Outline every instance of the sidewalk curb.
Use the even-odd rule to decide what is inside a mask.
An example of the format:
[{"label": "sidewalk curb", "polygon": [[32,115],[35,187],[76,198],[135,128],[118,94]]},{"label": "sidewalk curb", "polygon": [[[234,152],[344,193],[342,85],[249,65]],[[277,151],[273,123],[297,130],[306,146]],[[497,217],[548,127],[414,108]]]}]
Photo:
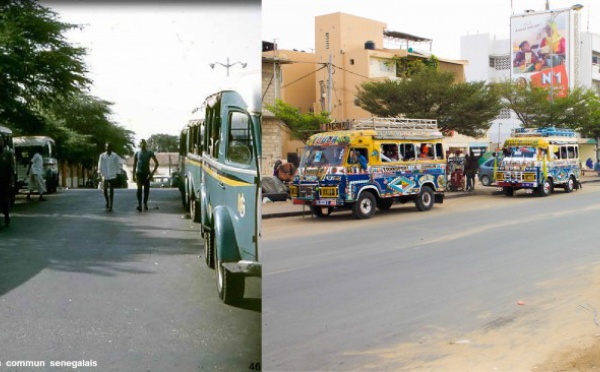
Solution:
[{"label": "sidewalk curb", "polygon": [[[304,210],[271,213],[263,214],[262,219],[267,219],[288,217],[303,216],[301,215],[311,216],[312,214],[309,208],[308,210]],[[472,192],[447,192],[445,195],[445,199],[450,199],[475,196],[482,193]],[[596,180],[589,180],[581,181],[581,184],[594,183],[600,183],[600,177]],[[501,195],[504,194],[500,191],[494,191],[490,194],[495,195]],[[300,208],[303,206],[299,205],[297,206]],[[484,185],[480,187],[485,187]]]}]

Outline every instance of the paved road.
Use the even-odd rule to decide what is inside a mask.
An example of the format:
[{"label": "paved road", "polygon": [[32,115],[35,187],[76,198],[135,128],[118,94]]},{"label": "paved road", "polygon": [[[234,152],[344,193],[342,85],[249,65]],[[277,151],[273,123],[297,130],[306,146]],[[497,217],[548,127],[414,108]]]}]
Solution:
[{"label": "paved road", "polygon": [[244,302],[238,307],[225,306],[217,297],[214,274],[198,256],[202,250],[198,225],[183,217],[177,190],[152,190],[148,212],[137,213],[134,190],[116,190],[114,212],[104,212],[104,201],[98,190],[67,190],[48,196],[48,202],[26,202],[20,196],[9,228],[0,228],[0,352],[1,372],[6,370],[25,371],[29,368],[8,369],[6,360],[45,361],[46,368],[33,370],[67,371],[73,368],[49,368],[50,361],[95,361],[99,367],[88,369],[99,371],[156,371],[247,370],[251,364],[261,361],[261,285],[259,279],[249,278]]},{"label": "paved road", "polygon": [[[495,195],[450,200],[428,212],[416,212],[413,205],[398,206],[367,221],[355,221],[348,213],[334,214],[327,219],[293,217],[263,221],[264,301],[263,326],[264,366],[266,370],[338,370],[361,369],[370,364],[394,370],[405,368],[407,362],[416,362],[408,356],[387,365],[385,356],[376,352],[402,344],[418,349],[422,341],[437,338],[451,342],[469,332],[499,328],[514,319],[517,300],[542,295],[548,288],[538,284],[554,279],[582,274],[582,268],[600,262],[598,218],[600,211],[600,186],[591,185],[571,195],[560,191],[544,199],[521,191],[514,197]],[[443,357],[426,350],[419,350],[425,361]]]}]

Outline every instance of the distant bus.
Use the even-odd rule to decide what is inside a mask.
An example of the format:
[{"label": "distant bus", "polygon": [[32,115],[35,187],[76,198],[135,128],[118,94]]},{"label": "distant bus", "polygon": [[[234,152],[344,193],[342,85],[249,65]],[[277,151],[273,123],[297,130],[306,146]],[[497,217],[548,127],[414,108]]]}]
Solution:
[{"label": "distant bus", "polygon": [[218,293],[220,298],[226,303],[233,303],[243,299],[246,276],[261,276],[261,265],[259,261],[259,243],[261,195],[259,162],[261,150],[260,115],[248,112],[247,106],[241,95],[234,91],[222,91],[208,97],[203,104],[204,117],[200,143],[202,152],[201,219],[207,266],[215,268]]},{"label": "distant bus", "polygon": [[56,192],[59,184],[58,163],[56,157],[56,146],[55,142],[52,138],[44,136],[25,136],[21,137],[14,137],[15,156],[17,168],[17,190],[28,186],[29,180],[26,174],[32,157],[37,151],[43,156],[44,176],[46,184],[47,192],[52,193]]},{"label": "distant bus", "polygon": [[[4,139],[5,145],[5,150],[6,150],[10,151],[13,156],[13,163],[14,161],[14,149],[12,132],[13,131],[8,128],[3,126],[0,126],[0,135]],[[11,202],[14,203],[17,190],[18,189],[14,188],[13,191],[11,198]],[[16,181],[16,163],[14,167],[15,171],[15,178],[14,178]]]},{"label": "distant bus", "polygon": [[179,165],[179,173],[180,179],[179,188],[184,208],[189,208],[190,215],[193,221],[199,223],[201,219],[200,214],[201,173],[202,161],[202,139],[204,120],[190,120],[186,126],[181,132],[180,136]]}]

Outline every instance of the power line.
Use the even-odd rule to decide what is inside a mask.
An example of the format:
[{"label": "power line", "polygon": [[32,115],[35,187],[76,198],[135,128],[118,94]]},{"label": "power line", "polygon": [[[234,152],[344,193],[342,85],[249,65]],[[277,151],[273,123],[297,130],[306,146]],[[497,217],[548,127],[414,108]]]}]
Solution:
[{"label": "power line", "polygon": [[335,65],[332,65],[332,66],[341,70],[347,72],[351,74],[353,74],[366,79],[369,79],[369,77],[361,75],[352,71],[345,69]]},{"label": "power line", "polygon": [[327,66],[322,66],[322,67],[303,76],[281,87],[281,89],[282,89],[299,81],[321,70],[325,68]]}]

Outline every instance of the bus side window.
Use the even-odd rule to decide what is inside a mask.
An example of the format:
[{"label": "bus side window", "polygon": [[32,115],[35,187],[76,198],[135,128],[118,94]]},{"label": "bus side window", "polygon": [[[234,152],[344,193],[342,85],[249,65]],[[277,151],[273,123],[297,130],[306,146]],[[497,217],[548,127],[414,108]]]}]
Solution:
[{"label": "bus side window", "polygon": [[381,161],[384,162],[394,162],[398,161],[398,146],[395,144],[382,144],[381,147]]},{"label": "bus side window", "polygon": [[400,154],[403,160],[414,160],[415,158],[415,151],[414,144],[410,143],[406,143],[399,145],[401,146],[401,150]]},{"label": "bus side window", "polygon": [[422,143],[420,147],[419,154],[419,158],[422,159],[428,160],[429,159],[433,159],[434,157],[432,151],[433,153],[433,145],[430,143]]},{"label": "bus side window", "polygon": [[444,159],[443,143],[436,143],[435,146],[435,159],[441,160],[439,159]]}]

